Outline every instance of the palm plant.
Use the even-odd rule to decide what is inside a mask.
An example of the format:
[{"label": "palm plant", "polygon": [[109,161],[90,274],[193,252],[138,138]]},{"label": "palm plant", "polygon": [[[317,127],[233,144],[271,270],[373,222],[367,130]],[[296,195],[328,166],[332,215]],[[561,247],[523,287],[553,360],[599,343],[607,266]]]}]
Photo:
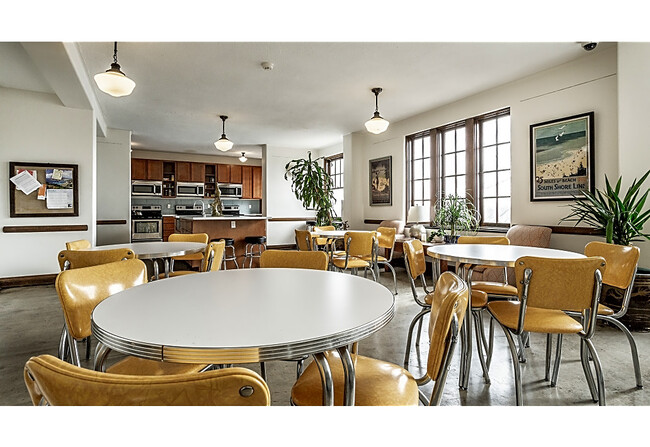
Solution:
[{"label": "palm plant", "polygon": [[318,225],[331,225],[336,214],[333,208],[333,204],[335,200],[332,188],[332,180],[330,176],[318,162],[322,157],[312,160],[311,156],[311,152],[308,152],[308,159],[294,159],[285,165],[285,172],[284,176],[285,180],[291,179],[291,187],[296,198],[302,202],[303,206],[307,209],[317,211],[316,220]]},{"label": "palm plant", "polygon": [[641,187],[650,174],[650,169],[637,182],[636,178],[621,200],[621,186],[622,176],[613,188],[605,175],[606,188],[604,192],[596,190],[595,194],[588,191],[581,191],[583,200],[579,200],[569,205],[572,211],[569,215],[559,221],[574,221],[577,226],[581,221],[605,232],[607,243],[612,243],[620,245],[628,245],[632,242],[645,239],[650,240],[650,234],[642,232],[644,225],[650,218],[650,210],[643,211],[644,206],[650,190],[641,191]]},{"label": "palm plant", "polygon": [[475,231],[479,228],[480,216],[472,202],[467,198],[454,195],[449,195],[439,200],[436,208],[436,212],[434,220],[434,224],[440,228],[449,230],[449,238],[444,237],[454,243],[457,238],[457,232],[462,231]]}]

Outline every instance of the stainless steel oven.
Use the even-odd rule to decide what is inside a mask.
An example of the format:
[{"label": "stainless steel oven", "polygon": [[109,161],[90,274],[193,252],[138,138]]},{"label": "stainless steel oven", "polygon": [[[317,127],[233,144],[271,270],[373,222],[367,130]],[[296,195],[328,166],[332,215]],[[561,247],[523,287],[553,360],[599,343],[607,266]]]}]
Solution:
[{"label": "stainless steel oven", "polygon": [[176,197],[204,197],[204,183],[184,182],[178,182],[177,184]]},{"label": "stainless steel oven", "polygon": [[134,180],[132,183],[132,196],[155,196],[162,197],[162,181],[149,181]]},{"label": "stainless steel oven", "polygon": [[154,205],[144,206],[132,206],[132,212],[131,221],[132,231],[131,242],[148,241],[163,241],[163,223],[161,209],[163,208],[159,205]]},{"label": "stainless steel oven", "polygon": [[242,184],[231,184],[219,183],[218,186],[222,198],[242,198]]}]

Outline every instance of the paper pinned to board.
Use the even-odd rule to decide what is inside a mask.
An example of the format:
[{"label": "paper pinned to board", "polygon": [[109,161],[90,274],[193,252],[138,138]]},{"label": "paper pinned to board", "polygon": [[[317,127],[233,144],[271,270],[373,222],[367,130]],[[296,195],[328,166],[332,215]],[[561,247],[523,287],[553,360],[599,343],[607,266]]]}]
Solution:
[{"label": "paper pinned to board", "polygon": [[42,186],[29,170],[21,170],[18,174],[10,178],[10,181],[15,184],[17,189],[23,191],[27,196]]},{"label": "paper pinned to board", "polygon": [[46,207],[49,209],[67,209],[73,207],[73,190],[69,189],[48,189],[46,196]]}]

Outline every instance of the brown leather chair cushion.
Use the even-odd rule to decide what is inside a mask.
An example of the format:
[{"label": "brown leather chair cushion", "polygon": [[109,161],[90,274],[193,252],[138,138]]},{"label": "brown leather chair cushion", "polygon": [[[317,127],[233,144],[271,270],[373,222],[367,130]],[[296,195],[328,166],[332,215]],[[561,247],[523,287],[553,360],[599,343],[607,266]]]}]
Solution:
[{"label": "brown leather chair cushion", "polygon": [[488,301],[488,295],[485,291],[477,290],[472,289],[471,304],[471,308],[483,308],[487,305]]},{"label": "brown leather chair cushion", "polygon": [[610,316],[615,314],[614,310],[605,305],[599,304],[598,307],[598,315]]},{"label": "brown leather chair cushion", "polygon": [[[531,332],[561,334],[572,333],[578,333],[584,328],[578,321],[559,310],[537,308],[528,306],[526,312],[523,330]],[[520,303],[512,301],[494,301],[487,304],[487,307],[490,312],[498,321],[509,329],[516,330],[518,326]]]},{"label": "brown leather chair cushion", "polygon": [[472,290],[480,290],[485,292],[490,295],[518,296],[518,292],[516,287],[510,285],[497,282],[485,281],[472,281]]}]

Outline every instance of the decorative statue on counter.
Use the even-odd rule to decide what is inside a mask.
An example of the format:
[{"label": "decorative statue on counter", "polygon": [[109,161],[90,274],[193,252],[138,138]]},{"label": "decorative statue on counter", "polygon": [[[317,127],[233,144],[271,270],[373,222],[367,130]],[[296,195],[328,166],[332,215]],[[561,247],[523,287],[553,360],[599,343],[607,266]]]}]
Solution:
[{"label": "decorative statue on counter", "polygon": [[222,216],[223,206],[221,199],[219,187],[215,188],[215,197],[213,200],[210,204],[211,212],[211,216],[216,217]]}]

